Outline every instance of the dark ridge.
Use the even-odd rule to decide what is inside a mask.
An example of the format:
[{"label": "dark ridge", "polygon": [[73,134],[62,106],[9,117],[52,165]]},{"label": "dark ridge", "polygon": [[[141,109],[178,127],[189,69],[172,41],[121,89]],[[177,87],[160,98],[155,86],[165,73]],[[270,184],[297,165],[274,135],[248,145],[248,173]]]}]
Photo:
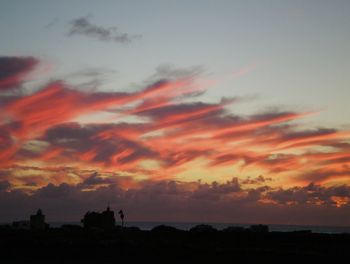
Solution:
[{"label": "dark ridge", "polygon": [[270,232],[267,225],[253,225],[247,228],[231,226],[219,231],[210,225],[203,224],[192,227],[188,232],[171,226],[161,225],[154,227],[151,231],[141,230],[137,227],[129,227],[124,224],[124,213],[120,209],[119,214],[123,225],[115,225],[114,213],[109,207],[101,213],[95,212],[87,212],[82,220],[83,226],[68,224],[64,225],[59,228],[51,228],[45,222],[45,216],[40,209],[27,220],[14,222],[12,226],[8,225],[0,226],[0,243],[1,263],[115,263],[123,261],[147,261],[167,263],[177,263],[185,261],[211,261],[217,263],[229,263],[239,261],[279,261],[283,260],[294,261],[310,261],[327,260],[332,263],[350,257],[350,234],[328,234],[314,233],[310,231],[284,232]]},{"label": "dark ridge", "polygon": [[350,234],[321,234],[309,232],[268,232],[262,229],[229,227],[221,231],[207,225],[201,225],[194,227],[188,232],[167,226],[158,226],[150,231],[143,231],[136,227],[125,227],[117,226],[111,229],[88,229],[73,225],[65,225],[60,228],[48,228],[44,230],[36,230],[14,229],[10,226],[1,226],[0,231],[0,248],[2,263],[116,263],[122,260],[128,261],[147,260],[175,263],[180,261],[193,260],[198,261],[233,262],[241,260],[248,260],[255,261],[289,259],[287,260],[330,260],[333,264],[335,260],[350,257]]}]

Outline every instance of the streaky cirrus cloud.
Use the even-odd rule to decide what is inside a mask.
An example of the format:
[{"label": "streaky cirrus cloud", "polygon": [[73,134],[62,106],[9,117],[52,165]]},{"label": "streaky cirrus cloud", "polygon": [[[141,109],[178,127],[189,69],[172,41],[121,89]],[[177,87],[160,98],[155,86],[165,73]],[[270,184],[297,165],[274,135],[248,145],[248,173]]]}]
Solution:
[{"label": "streaky cirrus cloud", "polygon": [[[244,103],[244,99],[238,97],[226,98],[213,102],[203,102],[200,97],[208,87],[197,70],[175,71],[165,69],[163,73],[170,77],[149,83],[137,91],[119,92],[85,91],[63,80],[50,82],[30,93],[16,95],[0,94],[0,179],[4,198],[9,199],[26,199],[29,194],[34,204],[38,203],[40,195],[60,196],[62,191],[73,194],[76,199],[88,196],[93,197],[101,192],[121,194],[117,200],[136,211],[135,206],[127,202],[127,198],[136,203],[149,198],[148,209],[153,206],[159,210],[165,210],[155,196],[170,192],[167,202],[176,210],[181,210],[181,203],[191,204],[199,210],[198,214],[203,215],[206,207],[212,205],[213,212],[217,212],[214,205],[226,210],[232,202],[236,209],[248,210],[246,215],[256,215],[244,206],[250,203],[251,208],[271,210],[271,216],[290,206],[301,212],[311,208],[316,214],[322,206],[325,211],[344,210],[349,206],[350,149],[349,144],[350,133],[336,128],[306,127],[297,122],[316,112],[275,109],[247,115],[233,113],[229,106]],[[189,220],[194,218],[189,207],[185,218]],[[153,219],[161,216],[155,213],[148,216]],[[24,80],[19,78],[16,85],[20,86]],[[92,115],[97,115],[99,120],[88,118]],[[227,220],[223,215],[215,220]],[[309,221],[301,218],[299,223]],[[200,201],[204,202],[201,208]]]},{"label": "streaky cirrus cloud", "polygon": [[124,44],[129,43],[134,40],[141,37],[141,35],[132,35],[123,32],[119,32],[118,27],[105,27],[94,24],[90,22],[89,16],[85,16],[74,19],[70,23],[70,28],[67,36],[81,35],[97,39],[103,41],[112,41],[118,43],[122,43]]}]

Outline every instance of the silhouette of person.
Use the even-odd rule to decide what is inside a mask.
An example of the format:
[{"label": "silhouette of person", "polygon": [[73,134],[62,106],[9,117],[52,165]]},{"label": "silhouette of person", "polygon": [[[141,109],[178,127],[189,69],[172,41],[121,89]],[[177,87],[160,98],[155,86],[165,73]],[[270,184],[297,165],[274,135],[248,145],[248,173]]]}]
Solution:
[{"label": "silhouette of person", "polygon": [[118,213],[121,219],[122,223],[122,227],[124,227],[124,215],[123,210],[120,210]]}]

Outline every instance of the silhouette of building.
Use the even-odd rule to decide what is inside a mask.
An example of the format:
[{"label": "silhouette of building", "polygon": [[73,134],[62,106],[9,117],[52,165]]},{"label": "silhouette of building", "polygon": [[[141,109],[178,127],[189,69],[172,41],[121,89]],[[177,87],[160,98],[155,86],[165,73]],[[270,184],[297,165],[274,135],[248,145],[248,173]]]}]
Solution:
[{"label": "silhouette of building", "polygon": [[48,226],[45,222],[45,216],[42,212],[40,208],[35,215],[31,215],[30,218],[30,229],[35,230],[45,230]]},{"label": "silhouette of building", "polygon": [[101,213],[97,212],[87,212],[84,216],[84,217],[81,221],[83,224],[84,228],[91,229],[95,228],[100,229],[106,230],[109,229],[113,229],[115,226],[115,222],[114,211],[110,210],[109,205],[106,210]]},{"label": "silhouette of building", "polygon": [[195,226],[190,229],[190,232],[199,234],[200,233],[204,234],[213,233],[217,233],[215,232],[219,231],[210,225],[204,224],[200,224]]}]

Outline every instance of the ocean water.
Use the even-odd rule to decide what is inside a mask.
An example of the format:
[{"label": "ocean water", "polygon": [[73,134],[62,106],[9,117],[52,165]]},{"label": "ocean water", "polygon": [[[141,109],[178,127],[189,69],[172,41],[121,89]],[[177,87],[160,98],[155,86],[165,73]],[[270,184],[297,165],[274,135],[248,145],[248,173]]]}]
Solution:
[{"label": "ocean water", "polygon": [[[124,223],[128,227],[137,227],[143,230],[150,230],[157,226],[161,225],[165,225],[174,227],[183,230],[188,230],[197,225],[202,224],[206,224],[210,225],[219,230],[221,230],[227,227],[231,226],[248,228],[251,224],[218,223],[180,222],[149,222],[135,221],[134,221]],[[315,233],[327,233],[331,234],[340,233],[350,233],[350,226],[322,226],[300,225],[284,225],[270,224],[269,227],[270,232],[283,232],[304,231],[309,230]],[[59,227],[65,224],[82,225],[78,222],[51,222],[49,227]],[[117,225],[121,223],[117,223]]]}]

